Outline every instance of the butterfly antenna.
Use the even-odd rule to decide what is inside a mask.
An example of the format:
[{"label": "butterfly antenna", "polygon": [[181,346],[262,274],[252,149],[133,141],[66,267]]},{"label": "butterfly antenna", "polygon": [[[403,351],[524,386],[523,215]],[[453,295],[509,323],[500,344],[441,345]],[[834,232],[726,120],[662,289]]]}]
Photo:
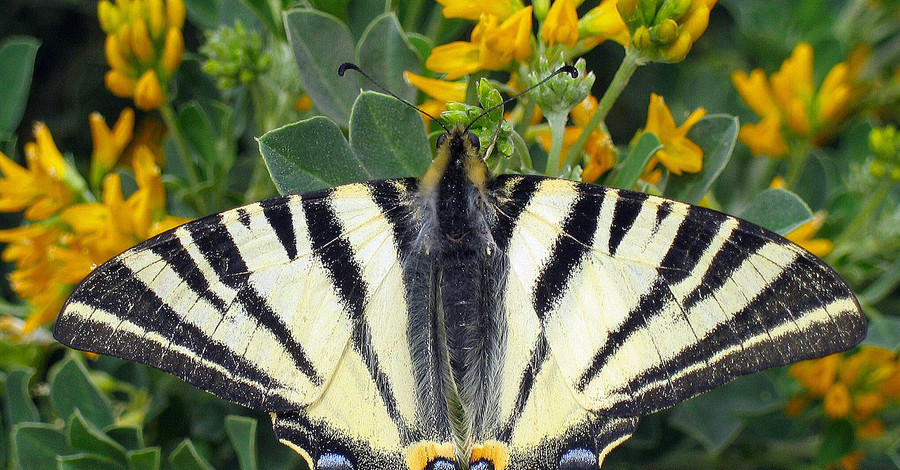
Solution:
[{"label": "butterfly antenna", "polygon": [[347,69],[356,71],[373,84],[387,94],[435,121],[449,134],[450,130],[440,120],[401,97],[396,94],[382,85],[372,77],[355,64],[350,62],[346,62],[341,64],[338,70],[339,76],[343,77]]},{"label": "butterfly antenna", "polygon": [[574,66],[568,65],[564,65],[548,76],[537,83],[518,93],[510,97],[498,104],[484,111],[479,115],[465,127],[466,131],[476,122],[481,118],[496,109],[505,106],[505,104],[516,99],[520,96],[525,94],[544,83],[555,76],[561,73],[569,73],[573,79],[578,77],[578,71]]}]

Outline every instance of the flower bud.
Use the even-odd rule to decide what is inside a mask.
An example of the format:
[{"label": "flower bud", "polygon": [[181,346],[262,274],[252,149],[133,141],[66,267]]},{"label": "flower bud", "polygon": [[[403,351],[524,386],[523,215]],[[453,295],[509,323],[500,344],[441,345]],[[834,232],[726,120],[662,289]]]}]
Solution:
[{"label": "flower bud", "polygon": [[671,44],[664,52],[663,60],[667,62],[678,62],[684,59],[691,49],[693,42],[689,33],[685,31],[680,34],[674,43]]},{"label": "flower bud", "polygon": [[153,57],[154,49],[146,24],[143,20],[137,20],[132,23],[132,45],[135,55],[145,64],[150,63]]},{"label": "flower bud", "polygon": [[162,59],[163,68],[170,73],[174,72],[178,67],[183,59],[184,51],[184,44],[182,34],[180,30],[175,28],[169,28],[165,40]]},{"label": "flower bud", "polygon": [[135,82],[130,78],[118,70],[113,69],[107,72],[104,78],[105,85],[113,95],[123,98],[127,98],[133,96],[135,89]]},{"label": "flower bud", "polygon": [[131,66],[123,55],[119,47],[119,42],[116,37],[111,35],[106,37],[105,46],[105,54],[107,61],[112,69],[125,72],[131,69]]},{"label": "flower bud", "polygon": [[650,47],[651,43],[651,38],[650,33],[647,27],[641,25],[634,33],[632,38],[632,42],[633,46],[639,50],[644,50]]},{"label": "flower bud", "polygon": [[115,32],[121,20],[121,16],[118,8],[115,7],[112,3],[107,0],[103,0],[98,3],[98,20],[104,32],[109,33]]},{"label": "flower bud", "polygon": [[670,18],[667,18],[658,26],[657,33],[659,40],[664,44],[671,44],[678,36],[678,24]]},{"label": "flower bud", "polygon": [[184,0],[166,0],[166,18],[169,26],[179,29],[183,29],[186,14]]},{"label": "flower bud", "polygon": [[166,28],[166,19],[165,8],[163,0],[147,0],[149,10],[148,14],[151,37],[158,38],[162,35]]},{"label": "flower bud", "polygon": [[159,108],[164,99],[163,91],[156,73],[151,68],[143,74],[135,86],[134,93],[134,101],[136,106],[146,111]]}]

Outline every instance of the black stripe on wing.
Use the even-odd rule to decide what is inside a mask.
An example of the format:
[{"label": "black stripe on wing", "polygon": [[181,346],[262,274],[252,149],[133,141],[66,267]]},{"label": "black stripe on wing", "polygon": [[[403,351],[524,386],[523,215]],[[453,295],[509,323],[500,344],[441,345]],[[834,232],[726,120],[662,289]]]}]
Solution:
[{"label": "black stripe on wing", "polygon": [[[63,308],[73,304],[80,304],[109,313],[123,321],[131,322],[145,332],[154,334],[172,343],[166,344],[113,327],[108,324],[74,315],[62,315],[57,322],[54,333],[55,339],[74,348],[83,349],[145,363],[177,375],[193,385],[210,391],[224,398],[244,405],[257,407],[263,402],[272,410],[296,408],[297,404],[289,402],[272,392],[285,388],[283,384],[225,346],[211,339],[207,333],[186,322],[136,276],[134,272],[118,259],[114,259],[96,271],[78,286]],[[223,371],[216,368],[212,364],[220,366],[233,380],[222,380]],[[192,352],[205,349],[202,360]],[[187,354],[178,349],[192,351]]]},{"label": "black stripe on wing", "polygon": [[331,202],[333,191],[325,198],[308,198],[303,194],[302,203],[314,254],[329,274],[330,279],[353,322],[352,341],[355,350],[363,360],[390,416],[399,428],[409,433],[408,426],[399,412],[390,382],[380,363],[382,359],[378,357],[373,346],[371,335],[364,313],[370,288],[363,278],[362,268],[356,260],[356,255],[348,239],[343,236],[345,232]]}]

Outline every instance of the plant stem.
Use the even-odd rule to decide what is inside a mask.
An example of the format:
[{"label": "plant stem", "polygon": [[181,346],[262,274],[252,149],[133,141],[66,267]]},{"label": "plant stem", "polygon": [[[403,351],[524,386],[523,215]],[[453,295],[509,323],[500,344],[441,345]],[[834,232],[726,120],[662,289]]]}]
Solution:
[{"label": "plant stem", "polygon": [[192,201],[196,209],[202,214],[206,213],[206,205],[204,201],[196,195],[195,191],[200,183],[200,178],[196,167],[190,157],[190,152],[185,138],[181,130],[174,111],[169,102],[165,100],[160,108],[160,112],[167,127],[174,137],[181,163],[186,172],[190,189],[187,193]]},{"label": "plant stem", "polygon": [[622,92],[637,68],[640,64],[638,53],[627,50],[625,56],[622,61],[610,84],[599,101],[597,109],[572,148],[569,149],[568,157],[565,166],[573,166],[579,159],[589,137],[599,124],[604,121],[612,106]]},{"label": "plant stem", "polygon": [[547,160],[545,166],[544,174],[548,176],[558,176],[563,168],[563,163],[560,159],[565,132],[566,123],[568,114],[564,113],[556,114],[552,113],[545,116],[549,124],[551,132],[551,147],[548,153]]}]

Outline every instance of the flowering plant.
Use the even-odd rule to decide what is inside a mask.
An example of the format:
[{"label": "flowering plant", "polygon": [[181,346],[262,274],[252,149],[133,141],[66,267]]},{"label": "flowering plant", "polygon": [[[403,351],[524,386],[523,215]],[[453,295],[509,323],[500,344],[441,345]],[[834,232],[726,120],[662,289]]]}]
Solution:
[{"label": "flowering plant", "polygon": [[[564,64],[574,64],[579,77],[557,76],[473,124],[492,172],[539,174],[648,192],[732,213],[780,233],[833,265],[850,282],[870,320],[870,337],[856,350],[744,378],[644,420],[636,435],[607,457],[603,468],[802,468],[863,469],[900,468],[895,444],[900,437],[900,293],[900,64],[895,48],[900,36],[897,2],[852,0],[837,9],[824,2],[768,2],[764,0],[524,0],[291,1],[283,0],[101,0],[75,11],[79,25],[64,35],[52,18],[73,13],[66,1],[21,12],[24,36],[0,36],[0,238],[7,277],[0,290],[0,370],[4,385],[2,421],[0,463],[16,468],[126,468],[131,469],[300,468],[300,458],[276,442],[260,416],[191,389],[161,373],[115,359],[62,351],[47,330],[73,287],[95,267],[133,245],[188,220],[281,193],[303,192],[359,180],[421,175],[428,166],[440,128],[432,116],[449,125],[470,123],[476,114],[533,85]],[[337,77],[339,64],[355,61],[376,79],[378,86],[353,75]],[[379,85],[420,107],[426,116],[379,92]]]}]

